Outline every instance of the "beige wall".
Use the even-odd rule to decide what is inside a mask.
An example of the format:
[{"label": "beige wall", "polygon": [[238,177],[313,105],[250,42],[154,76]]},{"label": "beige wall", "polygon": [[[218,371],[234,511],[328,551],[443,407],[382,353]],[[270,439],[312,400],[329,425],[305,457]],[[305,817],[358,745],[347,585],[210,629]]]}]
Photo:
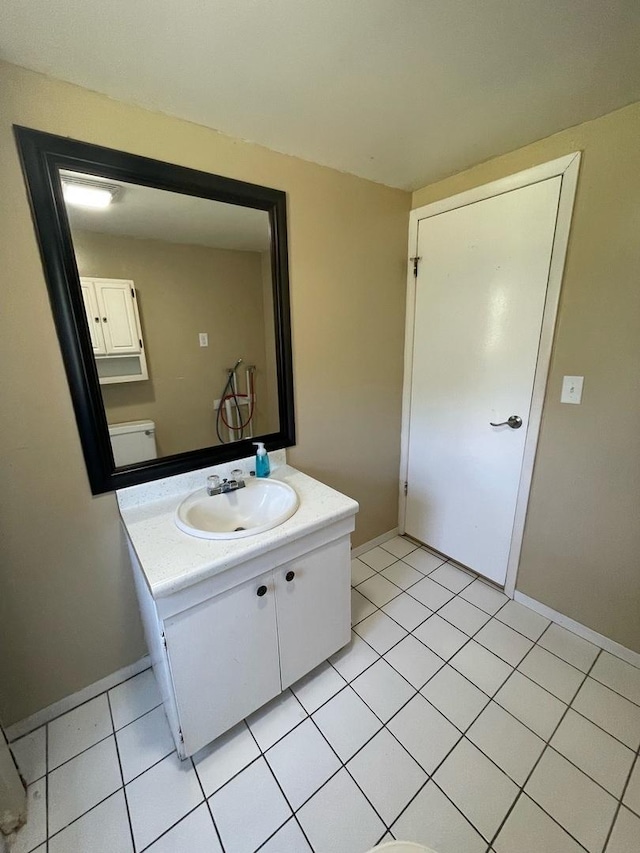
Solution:
[{"label": "beige wall", "polygon": [[[517,586],[520,591],[640,653],[640,219],[640,104],[636,104],[478,166],[412,194],[415,208],[577,150],[583,153],[561,300]],[[583,401],[581,406],[559,404],[561,382],[564,375],[585,375]]]},{"label": "beige wall", "polygon": [[[267,424],[265,328],[261,253],[223,250],[199,246],[117,236],[73,229],[73,239],[80,276],[131,279],[135,284],[150,378],[144,381],[101,385],[109,423],[152,418],[155,422],[158,454],[163,456],[218,444],[215,425],[214,399],[219,398],[227,380],[226,369],[242,357],[246,365],[255,365],[258,405],[255,411],[254,434],[278,431],[277,417]],[[198,332],[209,333],[209,347],[199,347]],[[239,391],[245,390],[245,374],[241,367],[238,373]],[[221,424],[221,434],[227,440],[227,429]]]},{"label": "beige wall", "polygon": [[289,452],[292,463],[356,498],[361,506],[354,543],[364,542],[396,525],[407,223],[410,195],[227,137],[196,125],[150,112],[8,65],[0,65],[0,256],[3,260],[3,309],[0,313],[0,362],[2,366],[0,421],[1,496],[0,611],[0,716],[7,725],[139,658],[145,651],[114,495],[91,497],[11,128],[16,123],[284,190],[288,193],[293,339],[298,445]]}]

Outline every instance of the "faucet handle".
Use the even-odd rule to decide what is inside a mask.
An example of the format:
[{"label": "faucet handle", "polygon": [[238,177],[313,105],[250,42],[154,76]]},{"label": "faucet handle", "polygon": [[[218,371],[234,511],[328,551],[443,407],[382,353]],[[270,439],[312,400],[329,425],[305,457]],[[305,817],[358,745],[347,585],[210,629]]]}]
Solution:
[{"label": "faucet handle", "polygon": [[220,477],[217,475],[208,475],[206,483],[207,492],[211,495],[215,492],[214,491],[220,488]]},{"label": "faucet handle", "polygon": [[239,468],[231,471],[230,475],[230,479],[235,481],[239,483],[244,481],[245,477],[244,472]]}]

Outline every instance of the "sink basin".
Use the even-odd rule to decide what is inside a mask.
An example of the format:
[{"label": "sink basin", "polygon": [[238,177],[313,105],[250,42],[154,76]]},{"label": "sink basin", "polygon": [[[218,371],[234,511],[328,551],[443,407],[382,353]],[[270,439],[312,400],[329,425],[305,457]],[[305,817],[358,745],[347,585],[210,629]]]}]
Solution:
[{"label": "sink basin", "polygon": [[209,496],[205,487],[196,491],[183,500],[176,510],[175,521],[178,528],[189,535],[209,539],[236,539],[251,536],[272,529],[290,518],[297,510],[299,503],[297,494],[293,488],[284,482],[273,479],[250,479],[242,489],[217,495]]}]

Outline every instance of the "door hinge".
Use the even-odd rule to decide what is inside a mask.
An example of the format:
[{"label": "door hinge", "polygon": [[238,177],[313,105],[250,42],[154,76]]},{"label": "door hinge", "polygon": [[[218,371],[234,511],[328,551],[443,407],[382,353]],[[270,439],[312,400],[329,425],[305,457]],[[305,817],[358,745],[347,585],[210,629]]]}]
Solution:
[{"label": "door hinge", "polygon": [[141,351],[143,347],[142,341],[143,340],[139,339],[139,344]]},{"label": "door hinge", "polygon": [[408,493],[408,483],[409,482],[405,481],[404,486],[404,496],[406,497]]},{"label": "door hinge", "polygon": [[418,256],[414,256],[416,257],[412,257],[409,259],[413,264],[413,274],[415,278],[417,278],[418,270],[418,264],[422,257]]},{"label": "door hinge", "polygon": [[162,643],[165,650],[167,649],[167,643],[165,634],[163,633],[161,636]]},{"label": "door hinge", "polygon": [[181,743],[184,743],[184,739],[182,730],[179,727],[179,739]]},{"label": "door hinge", "polygon": [[131,293],[132,299],[135,299],[135,292],[133,288],[131,288]]}]

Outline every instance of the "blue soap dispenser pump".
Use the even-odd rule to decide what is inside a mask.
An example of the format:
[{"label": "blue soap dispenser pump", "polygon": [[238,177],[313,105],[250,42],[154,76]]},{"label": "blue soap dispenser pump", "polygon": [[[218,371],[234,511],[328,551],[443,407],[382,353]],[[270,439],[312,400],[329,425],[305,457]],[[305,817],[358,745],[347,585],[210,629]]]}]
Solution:
[{"label": "blue soap dispenser pump", "polygon": [[256,457],[256,478],[265,478],[270,476],[270,465],[268,455],[263,442],[253,442],[253,444],[257,446]]}]

